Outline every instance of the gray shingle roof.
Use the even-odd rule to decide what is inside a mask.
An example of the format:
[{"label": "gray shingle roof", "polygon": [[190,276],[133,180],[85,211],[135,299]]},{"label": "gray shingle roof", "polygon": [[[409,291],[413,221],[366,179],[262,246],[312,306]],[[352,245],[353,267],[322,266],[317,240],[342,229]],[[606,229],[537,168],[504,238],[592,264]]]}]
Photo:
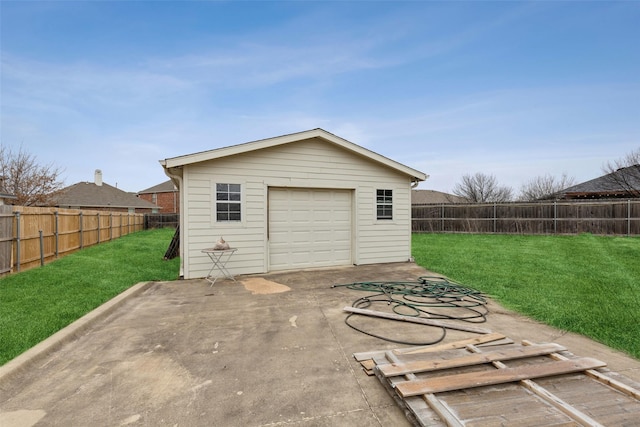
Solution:
[{"label": "gray shingle roof", "polygon": [[573,186],[565,189],[560,192],[561,195],[578,194],[586,194],[591,193],[601,195],[616,195],[628,193],[628,188],[621,184],[621,181],[640,192],[640,165],[634,165],[629,167],[621,168],[614,172]]},{"label": "gray shingle roof", "polygon": [[174,184],[170,179],[164,182],[138,192],[138,194],[158,193],[162,193],[178,191]]},{"label": "gray shingle roof", "polygon": [[464,203],[468,202],[466,199],[455,195],[437,191],[433,190],[411,190],[411,204],[449,203]]},{"label": "gray shingle roof", "polygon": [[63,207],[85,207],[108,208],[134,208],[149,209],[158,208],[158,206],[152,203],[137,197],[134,194],[126,192],[105,183],[99,186],[94,183],[86,182],[81,182],[65,188],[62,193],[56,200],[56,206]]}]

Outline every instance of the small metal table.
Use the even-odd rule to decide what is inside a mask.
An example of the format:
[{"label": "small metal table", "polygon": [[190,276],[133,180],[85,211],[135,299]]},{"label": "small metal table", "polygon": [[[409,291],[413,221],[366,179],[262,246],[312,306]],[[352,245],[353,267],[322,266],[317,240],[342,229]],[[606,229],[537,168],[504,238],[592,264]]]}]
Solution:
[{"label": "small metal table", "polygon": [[218,278],[224,277],[235,281],[234,276],[227,270],[226,265],[231,257],[237,250],[237,248],[223,249],[206,248],[200,251],[207,254],[212,261],[212,265],[207,276],[205,278],[212,286]]}]

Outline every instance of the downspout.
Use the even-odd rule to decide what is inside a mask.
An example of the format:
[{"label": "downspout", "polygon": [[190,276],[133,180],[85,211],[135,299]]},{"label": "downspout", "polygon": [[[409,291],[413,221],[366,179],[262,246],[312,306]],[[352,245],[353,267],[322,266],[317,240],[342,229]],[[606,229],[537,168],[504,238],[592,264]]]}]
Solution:
[{"label": "downspout", "polygon": [[[410,186],[411,190],[415,189],[419,184],[420,180],[416,178],[413,178]],[[415,258],[412,256],[411,252],[412,248],[411,247],[411,243],[409,243],[409,257],[408,262],[415,262]],[[411,218],[409,222],[409,232],[411,236],[412,230],[412,225],[413,219]],[[428,175],[425,175],[425,179],[428,178]],[[410,215],[412,210],[410,206]]]},{"label": "downspout", "polygon": [[179,275],[180,279],[184,279],[184,246],[185,220],[184,197],[183,184],[182,169],[181,167],[171,168],[166,168],[166,161],[160,161],[163,167],[165,174],[177,185],[179,197],[179,244],[180,268]]},{"label": "downspout", "polygon": [[[411,189],[412,189],[416,188],[419,184],[421,180],[415,177],[414,177],[411,182]],[[429,178],[429,177],[430,176],[425,174],[425,180]]]}]

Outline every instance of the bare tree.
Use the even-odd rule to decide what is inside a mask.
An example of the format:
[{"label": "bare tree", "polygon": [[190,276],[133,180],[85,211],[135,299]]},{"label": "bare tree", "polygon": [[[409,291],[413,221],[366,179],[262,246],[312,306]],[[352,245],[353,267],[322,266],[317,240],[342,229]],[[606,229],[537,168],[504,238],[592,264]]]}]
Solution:
[{"label": "bare tree", "polygon": [[40,165],[34,155],[24,151],[22,147],[16,152],[0,144],[0,191],[17,196],[16,204],[26,206],[46,206],[51,204],[55,196],[59,194],[63,187],[63,182],[58,179],[63,170],[52,164]]},{"label": "bare tree", "polygon": [[461,182],[456,184],[453,189],[453,193],[458,196],[465,198],[471,202],[504,202],[512,200],[513,196],[513,191],[511,187],[505,186],[499,186],[494,175],[487,175],[479,172],[474,175],[467,174],[463,176]]},{"label": "bare tree", "polygon": [[519,199],[526,201],[530,201],[553,198],[554,195],[564,189],[573,185],[575,180],[574,177],[569,177],[564,172],[560,178],[555,177],[549,174],[533,178],[521,186]]},{"label": "bare tree", "polygon": [[607,179],[613,184],[619,186],[621,190],[628,192],[631,197],[640,197],[640,147],[631,151],[619,160],[607,162],[603,167],[603,172],[607,174]]}]

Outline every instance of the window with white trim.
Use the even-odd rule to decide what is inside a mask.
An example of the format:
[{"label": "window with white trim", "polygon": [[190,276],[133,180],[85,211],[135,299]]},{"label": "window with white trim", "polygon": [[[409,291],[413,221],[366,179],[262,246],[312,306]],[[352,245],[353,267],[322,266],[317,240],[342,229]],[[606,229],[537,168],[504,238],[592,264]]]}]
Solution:
[{"label": "window with white trim", "polygon": [[241,184],[216,183],[216,221],[221,222],[226,222],[241,221]]},{"label": "window with white trim", "polygon": [[387,189],[377,189],[376,196],[376,204],[377,220],[393,220],[393,190]]}]

